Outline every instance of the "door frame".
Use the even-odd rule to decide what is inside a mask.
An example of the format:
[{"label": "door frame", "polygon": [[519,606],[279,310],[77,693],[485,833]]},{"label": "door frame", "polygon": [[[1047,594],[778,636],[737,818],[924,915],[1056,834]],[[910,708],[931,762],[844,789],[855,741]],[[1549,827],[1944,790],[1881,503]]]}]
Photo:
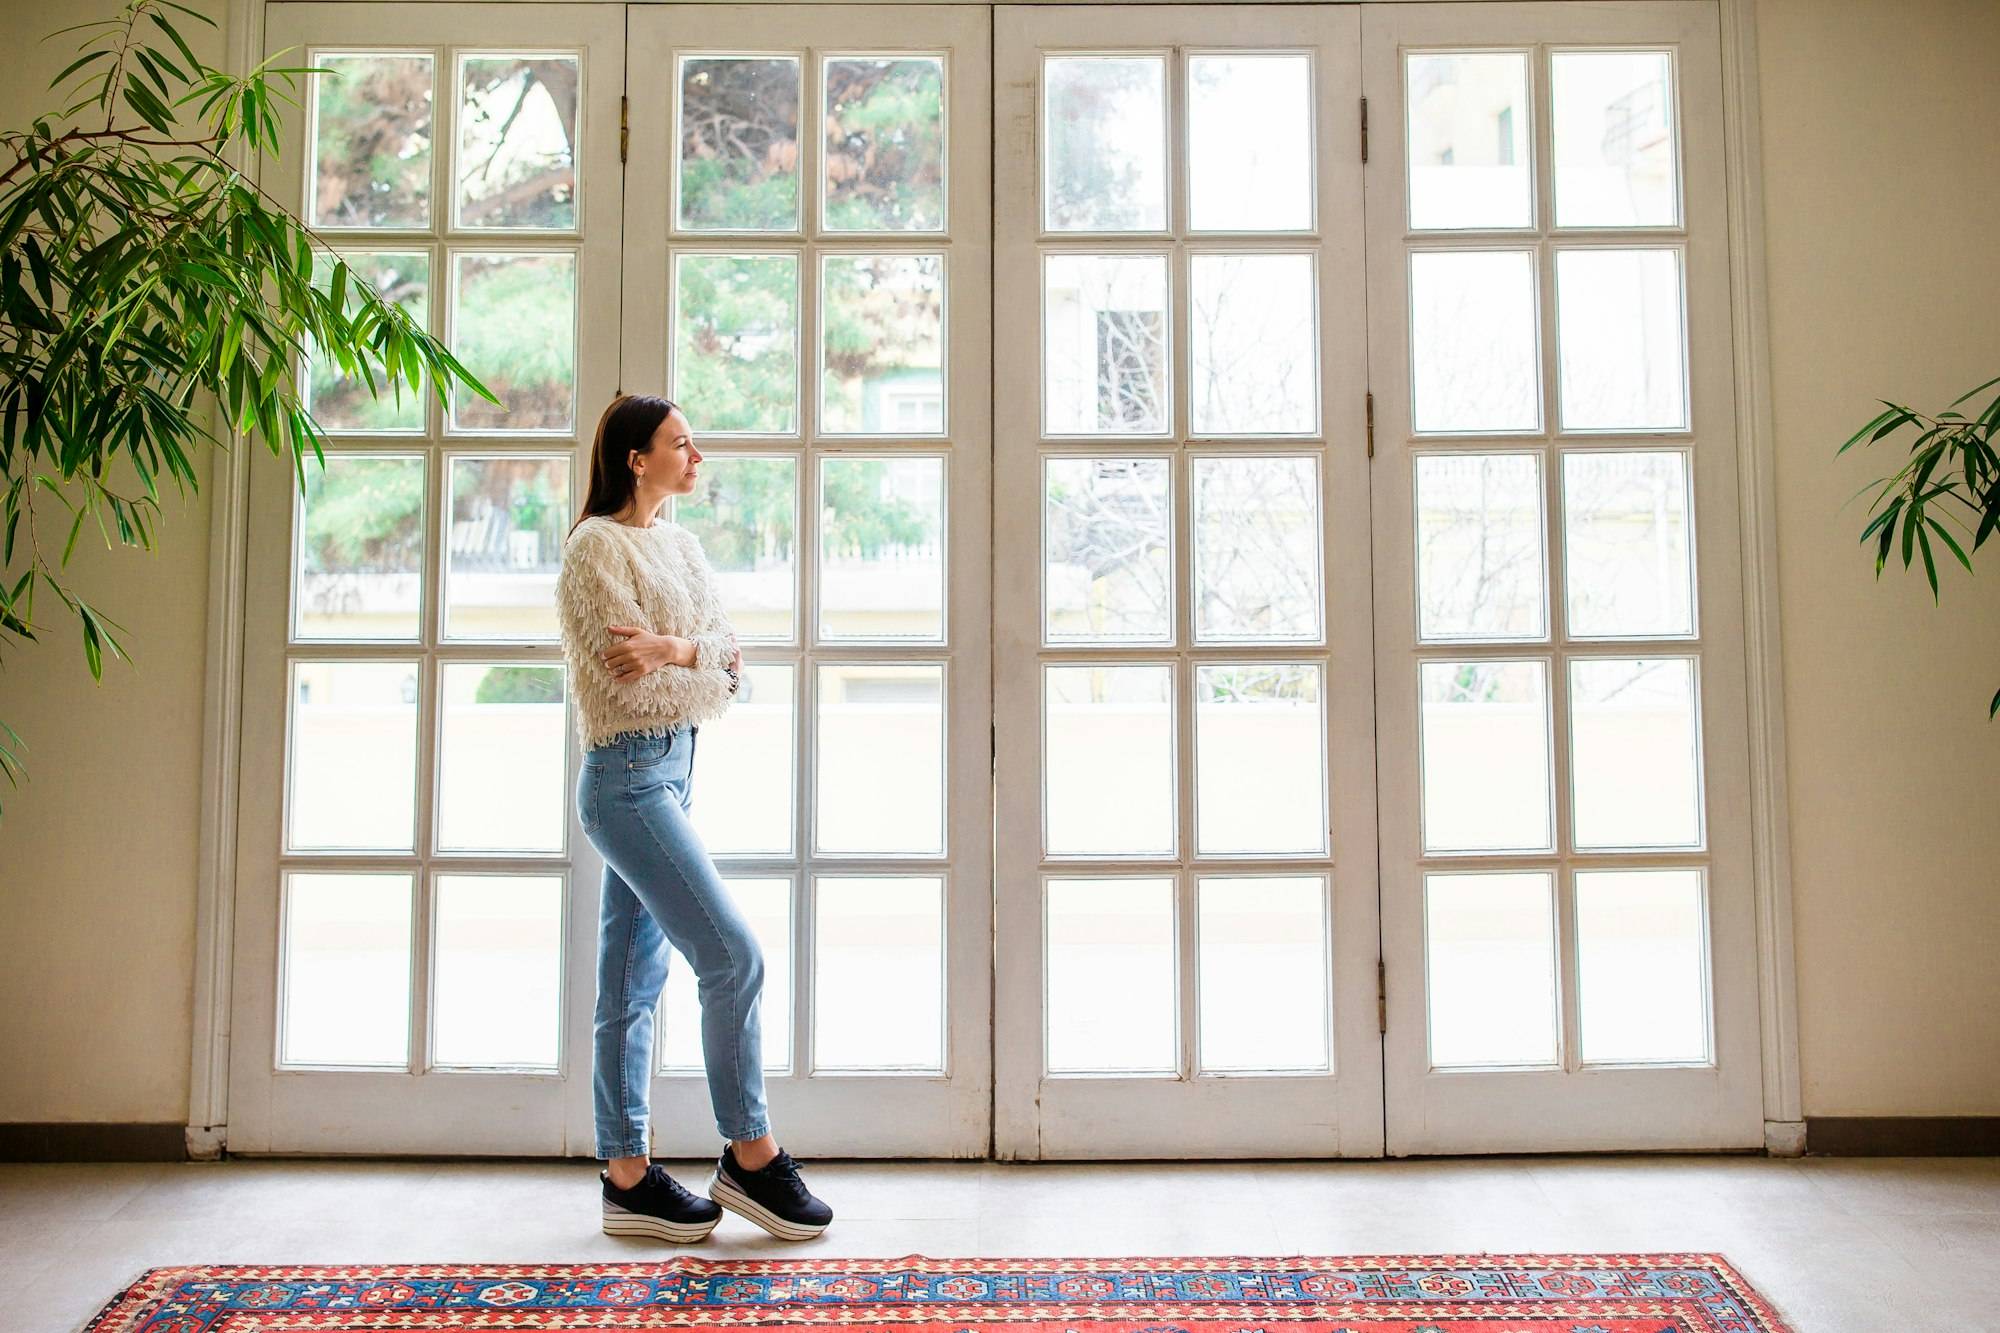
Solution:
[{"label": "door frame", "polygon": [[[1772,402],[1756,0],[1716,0],[1720,23],[1734,400],[1736,409],[1738,517],[1741,539],[1750,785],[1766,1150],[1796,1156],[1804,1147],[1792,893],[1777,529],[1775,428]],[[218,407],[211,428],[232,447],[211,454],[201,768],[186,1146],[193,1159],[216,1159],[229,1147],[231,1023],[237,948],[236,902],[245,887],[238,839],[243,753],[245,609],[250,571],[247,532],[251,439],[237,433]],[[240,74],[263,58],[267,12],[280,0],[225,0],[222,67]],[[237,164],[258,179],[269,164],[239,159]]]}]

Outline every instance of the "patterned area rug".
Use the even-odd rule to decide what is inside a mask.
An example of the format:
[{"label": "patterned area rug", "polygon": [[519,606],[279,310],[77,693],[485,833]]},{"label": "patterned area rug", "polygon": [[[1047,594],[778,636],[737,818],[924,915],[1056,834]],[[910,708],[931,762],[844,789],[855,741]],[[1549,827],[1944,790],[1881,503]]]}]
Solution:
[{"label": "patterned area rug", "polygon": [[695,1328],[744,1333],[765,1329],[852,1325],[878,1333],[1784,1333],[1785,1324],[1721,1256],[1696,1254],[1592,1255],[1081,1259],[695,1260],[580,1265],[206,1266],[149,1269],[91,1320],[85,1333],[324,1333],[339,1330],[641,1330]]}]

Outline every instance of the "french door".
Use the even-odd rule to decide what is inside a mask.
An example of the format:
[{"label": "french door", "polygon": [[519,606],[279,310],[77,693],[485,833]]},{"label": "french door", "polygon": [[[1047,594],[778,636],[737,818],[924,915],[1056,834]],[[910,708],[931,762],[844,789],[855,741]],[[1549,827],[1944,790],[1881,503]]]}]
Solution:
[{"label": "french door", "polygon": [[[765,947],[765,1070],[775,1124],[799,1153],[1016,1157],[1289,1156],[1755,1145],[1762,1139],[1716,13],[1707,0],[1637,4],[937,5],[269,4],[268,44],[318,68],[263,186],[304,212],[336,256],[440,332],[501,400],[376,402],[333,366],[305,363],[327,461],[252,468],[229,1136],[234,1151],[588,1154],[598,859],[573,818],[577,753],[551,592],[598,412],[620,388],[682,400],[706,454],[702,487],[670,514],[700,535],[745,648],[742,694],[698,739],[693,821]],[[690,968],[674,959],[659,1028],[654,1150],[713,1151]]]},{"label": "french door", "polygon": [[1006,409],[995,447],[997,699],[996,1145],[1006,1157],[1379,1154],[1381,1150],[1364,298],[1356,8],[1207,6],[1002,7],[996,11],[997,117],[997,377]]},{"label": "french door", "polygon": [[[784,1142],[801,1152],[983,1157],[988,1144],[990,905],[988,30],[977,7],[659,6],[632,8],[623,341],[624,386],[686,403],[706,454],[701,491],[675,501],[675,517],[702,537],[745,652],[746,690],[726,715],[700,729],[694,823],[760,928],[772,978],[764,997],[767,1093]],[[667,1074],[655,1088],[655,1140],[662,1152],[713,1152],[715,1131],[695,1040],[696,995],[688,967],[676,957],[664,1005]]]},{"label": "french door", "polygon": [[1371,142],[1368,190],[1370,369],[1375,407],[1374,536],[1388,1148],[1391,1154],[1613,1148],[1742,1148],[1763,1143],[1751,865],[1717,19],[1710,3],[1576,4],[1368,5],[1362,14]]},{"label": "french door", "polygon": [[617,126],[624,71],[624,10],[616,5],[332,4],[270,5],[268,47],[317,68],[262,186],[304,215],[353,271],[421,317],[500,398],[375,400],[328,362],[304,368],[315,414],[331,435],[324,464],[252,466],[229,1144],[237,1152],[587,1153],[596,884],[569,794],[577,763],[552,597],[562,541],[582,492],[581,448],[617,384],[621,182]]}]

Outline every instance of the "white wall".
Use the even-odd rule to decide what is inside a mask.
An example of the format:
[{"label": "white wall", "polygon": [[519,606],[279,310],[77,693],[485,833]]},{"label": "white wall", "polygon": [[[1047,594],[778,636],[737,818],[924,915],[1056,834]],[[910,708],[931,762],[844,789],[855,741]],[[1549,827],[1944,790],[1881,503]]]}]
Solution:
[{"label": "white wall", "polygon": [[1975,579],[1940,549],[1942,606],[1934,607],[1920,565],[1906,575],[1895,557],[1878,586],[1859,538],[1868,499],[1841,507],[1862,484],[1901,465],[1888,442],[1834,460],[1833,451],[1888,398],[1933,412],[2000,371],[2000,96],[1991,54],[2000,48],[2000,5],[1984,0],[1757,0],[1777,457],[1780,580],[1805,1109],[1812,1115],[2000,1115],[2000,724],[1985,721],[1986,702],[2000,685],[2000,542],[1978,553]]},{"label": "white wall", "polygon": [[[9,648],[0,670],[0,713],[27,741],[28,782],[19,791],[0,788],[7,809],[0,837],[0,1121],[184,1122],[187,1110],[205,642],[209,501],[207,456],[196,466],[204,489],[184,502],[164,477],[155,551],[106,544],[88,519],[65,579],[82,598],[124,627],[133,663],[107,658],[101,686],[87,673],[78,623],[44,587],[36,598],[37,621],[49,627],[40,644]],[[0,50],[12,51],[0,89],[0,126],[15,130],[56,105],[45,85],[73,57],[80,33],[42,42],[53,28],[116,15],[115,0],[76,0],[56,8],[29,0],[0,0]],[[44,491],[36,507],[45,555],[58,561],[68,528],[61,507]],[[189,22],[184,32],[204,61],[221,62],[220,33]],[[122,493],[137,489],[127,469],[110,481]],[[10,583],[25,565],[18,552]]]},{"label": "white wall", "polygon": [[[2000,557],[1987,550],[1981,579],[1946,571],[1944,607],[1933,609],[1917,575],[1891,574],[1877,587],[1857,538],[1865,511],[1840,506],[1866,479],[1895,465],[1889,453],[1831,458],[1878,394],[1935,408],[2000,369],[2000,276],[1993,219],[2000,214],[2000,96],[1989,54],[2000,47],[2000,7],[1987,0],[1758,0],[1779,496],[1779,543],[1805,1102],[1808,1115],[2000,1114],[2000,826],[2000,727],[1984,721],[1984,702],[2000,682]],[[0,834],[0,1121],[182,1121],[189,1059],[208,520],[207,495],[184,506],[169,499],[154,554],[80,541],[75,586],[129,629],[138,664],[110,663],[102,687],[90,683],[72,626],[7,659],[0,673],[0,713],[28,735],[32,783],[10,794]],[[18,52],[0,89],[0,125],[17,126],[46,103],[39,89],[70,55],[64,42],[36,45],[46,28],[115,13],[113,0],[82,0],[56,13],[31,0],[0,0],[0,48]],[[222,39],[212,30],[195,39],[205,58],[218,61]]]}]

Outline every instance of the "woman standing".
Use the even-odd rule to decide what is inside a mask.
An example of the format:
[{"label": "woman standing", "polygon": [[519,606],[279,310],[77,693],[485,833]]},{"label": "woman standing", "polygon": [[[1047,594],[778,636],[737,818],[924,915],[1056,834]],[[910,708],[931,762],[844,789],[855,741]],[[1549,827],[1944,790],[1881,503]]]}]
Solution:
[{"label": "woman standing", "polygon": [[[726,1207],[784,1240],[807,1240],[825,1231],[833,1212],[804,1186],[796,1164],[770,1134],[763,1087],[759,1012],[762,954],[688,818],[698,725],[725,712],[738,687],[742,659],[697,537],[657,515],[669,497],[694,492],[700,460],[686,415],[664,398],[624,394],[610,403],[596,430],[587,500],[567,542],[555,590],[585,756],[575,797],[582,827],[605,861],[601,893],[593,1075],[596,1155],[608,1163],[601,1173],[603,1231],[689,1243],[706,1238]],[[648,1157],[649,1096],[654,1060],[654,1011],[665,983],[670,945],[689,961],[697,976],[706,1075],[723,1147],[704,1200],[680,1185]]]}]

